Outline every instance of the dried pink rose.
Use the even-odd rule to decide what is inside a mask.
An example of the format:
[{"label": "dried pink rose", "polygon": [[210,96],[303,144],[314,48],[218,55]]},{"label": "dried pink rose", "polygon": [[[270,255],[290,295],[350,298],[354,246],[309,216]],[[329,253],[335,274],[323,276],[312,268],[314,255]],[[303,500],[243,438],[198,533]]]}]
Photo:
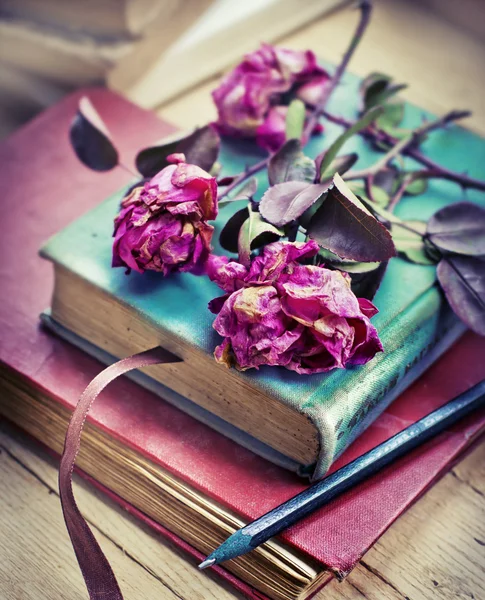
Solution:
[{"label": "dried pink rose", "polygon": [[262,365],[279,365],[302,374],[325,372],[333,369],[365,364],[383,349],[377,333],[369,319],[378,311],[369,300],[356,298],[350,287],[350,278],[347,274],[308,264],[300,264],[300,260],[314,256],[318,251],[318,245],[312,241],[305,243],[276,242],[266,246],[262,254],[253,259],[249,269],[224,257],[210,256],[207,266],[208,276],[226,291],[226,295],[211,302],[209,308],[217,314],[213,327],[225,340],[214,350],[217,362],[243,370]]},{"label": "dried pink rose", "polygon": [[220,133],[231,136],[255,138],[259,145],[271,151],[277,150],[284,141],[284,117],[287,109],[283,104],[282,95],[290,92],[299,97],[302,91],[301,99],[311,104],[318,95],[330,78],[327,72],[317,64],[315,55],[312,51],[300,52],[263,44],[260,49],[245,56],[244,60],[225,77],[218,88],[213,91],[213,98],[218,110],[218,119],[215,124]]},{"label": "dried pink rose", "polygon": [[175,163],[164,168],[146,184],[135,188],[122,200],[120,212],[115,220],[112,262],[113,268],[122,266],[142,273],[145,269],[159,271],[166,275],[174,271],[201,272],[211,249],[211,240],[214,228],[206,222],[217,217],[217,186],[215,178],[197,166],[186,163],[184,155],[176,154],[169,157],[169,162]]}]

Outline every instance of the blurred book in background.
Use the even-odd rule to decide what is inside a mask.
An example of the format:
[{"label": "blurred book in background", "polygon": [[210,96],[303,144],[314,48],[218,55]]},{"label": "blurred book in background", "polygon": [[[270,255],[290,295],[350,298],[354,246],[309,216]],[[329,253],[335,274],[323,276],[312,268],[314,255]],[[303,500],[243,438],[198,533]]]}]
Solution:
[{"label": "blurred book in background", "polygon": [[0,0],[0,137],[4,135],[41,109],[55,102],[67,92],[81,86],[105,83],[146,108],[156,107],[206,78],[226,68],[244,53],[253,49],[262,41],[273,41],[338,6],[348,3],[344,0],[249,0],[240,3],[233,0],[53,0]]}]

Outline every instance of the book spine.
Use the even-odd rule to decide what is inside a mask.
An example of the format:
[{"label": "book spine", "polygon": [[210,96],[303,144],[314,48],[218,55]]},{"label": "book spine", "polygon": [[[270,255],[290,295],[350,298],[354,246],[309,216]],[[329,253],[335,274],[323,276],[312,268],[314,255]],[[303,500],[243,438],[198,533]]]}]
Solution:
[{"label": "book spine", "polygon": [[304,469],[314,481],[323,477],[333,463],[356,438],[415,380],[465,332],[465,326],[459,322],[445,303],[436,287],[432,287],[396,318],[381,334],[384,352],[362,367],[356,368],[344,378],[340,372],[334,375],[342,381],[332,381],[334,391],[330,398],[325,398],[325,384],[302,409],[315,423],[320,435],[320,452],[316,465]]}]

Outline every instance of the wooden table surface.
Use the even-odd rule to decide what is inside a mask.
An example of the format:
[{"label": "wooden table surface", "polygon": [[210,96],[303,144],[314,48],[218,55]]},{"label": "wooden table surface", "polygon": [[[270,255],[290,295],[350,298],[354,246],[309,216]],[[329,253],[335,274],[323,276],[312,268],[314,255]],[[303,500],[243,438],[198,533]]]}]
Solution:
[{"label": "wooden table surface", "polygon": [[[460,599],[485,600],[485,445],[483,441],[404,515],[380,539],[343,583],[332,582],[316,596],[316,600],[395,600]],[[0,600],[22,600],[85,599],[87,595],[63,522],[57,489],[57,466],[55,461],[24,435],[2,422],[0,429]],[[418,2],[377,0],[372,25],[351,65],[351,70],[363,76],[371,70],[382,70],[411,85],[404,97],[439,114],[454,108],[470,108],[475,112],[467,125],[485,135],[484,69],[485,46],[479,35],[480,27],[468,25],[450,15],[438,16]],[[127,600],[150,599],[203,599],[228,600],[242,597],[211,574],[199,572],[192,561],[83,482],[76,479],[77,496],[81,509],[90,523],[114,569]],[[309,26],[282,40],[289,47],[314,49],[320,56],[337,61],[344,50],[357,15],[346,10]],[[208,94],[214,85],[212,80],[160,109],[162,116],[183,127],[204,123],[215,114]],[[459,5],[470,7],[478,13],[481,0],[468,0]]]}]

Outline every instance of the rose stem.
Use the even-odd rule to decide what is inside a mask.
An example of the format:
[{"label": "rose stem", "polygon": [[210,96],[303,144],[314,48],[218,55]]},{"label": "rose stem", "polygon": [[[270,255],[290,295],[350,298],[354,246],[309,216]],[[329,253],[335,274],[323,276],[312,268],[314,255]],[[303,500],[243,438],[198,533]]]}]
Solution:
[{"label": "rose stem", "polygon": [[344,73],[369,24],[372,12],[372,4],[370,0],[362,0],[359,5],[361,13],[359,22],[351,41],[342,59],[328,85],[324,89],[320,100],[312,111],[306,124],[303,134],[303,139],[310,139],[313,130],[320,116],[324,110],[333,92],[339,84]]},{"label": "rose stem", "polygon": [[138,179],[142,178],[143,176],[139,173],[133,170],[125,164],[120,162],[119,164],[118,162],[118,166],[127,172],[131,175]]},{"label": "rose stem", "polygon": [[[359,7],[361,11],[360,19],[357,27],[349,46],[328,85],[324,90],[321,99],[311,112],[301,139],[309,140],[314,127],[320,116],[323,112],[333,92],[339,83],[346,69],[348,64],[361,40],[369,23],[372,11],[372,4],[371,0],[361,0]],[[266,167],[271,157],[271,155],[252,166],[248,168],[242,173],[228,186],[219,194],[218,199],[220,200],[227,196],[230,192],[246,180]]]},{"label": "rose stem", "polygon": [[[440,178],[452,181],[459,184],[464,188],[471,188],[485,191],[485,182],[468,176],[465,174],[457,173],[446,168],[431,160],[415,147],[409,147],[404,150],[403,154],[412,158],[418,162],[427,167],[428,170],[420,172],[420,177],[436,178]],[[373,131],[368,129],[358,132],[365,137],[374,141],[378,141],[390,143],[396,143],[395,138],[382,131]],[[343,117],[333,115],[323,110],[322,115],[329,121],[347,128],[353,125],[352,121],[348,120]],[[463,116],[463,112],[454,111],[435,121],[434,121],[427,131],[431,131],[443,126],[456,119],[450,119],[450,115],[458,114]]]}]

